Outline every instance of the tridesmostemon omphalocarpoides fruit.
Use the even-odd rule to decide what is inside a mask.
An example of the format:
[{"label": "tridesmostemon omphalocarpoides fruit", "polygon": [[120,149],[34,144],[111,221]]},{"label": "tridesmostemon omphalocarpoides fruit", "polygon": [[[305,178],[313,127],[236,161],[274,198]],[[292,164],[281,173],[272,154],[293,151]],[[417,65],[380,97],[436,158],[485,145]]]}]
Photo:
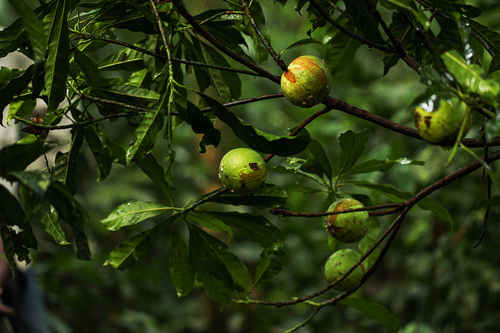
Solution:
[{"label": "tridesmostemon omphalocarpoides fruit", "polygon": [[[332,236],[342,242],[347,243],[357,242],[365,236],[369,228],[369,215],[367,211],[357,211],[359,212],[354,212],[331,215],[326,216],[326,229]],[[327,212],[341,212],[350,209],[362,208],[364,207],[362,203],[352,198],[341,198],[333,203],[329,208]]]},{"label": "tridesmostemon omphalocarpoides fruit", "polygon": [[[355,265],[362,255],[353,249],[341,249],[332,254],[328,259],[325,265],[325,276],[327,281],[331,284],[337,280]],[[358,287],[365,273],[365,269],[362,263],[339,283],[332,288],[343,292],[352,290]]]},{"label": "tridesmostemon omphalocarpoides fruit", "polygon": [[470,129],[471,123],[471,109],[466,103],[457,97],[453,97],[432,95],[428,100],[422,103],[415,108],[415,124],[418,131],[424,140],[430,143],[445,145],[453,145],[457,139],[463,123],[465,122],[460,139],[464,137]]},{"label": "tridesmostemon omphalocarpoides fruit", "polygon": [[308,108],[323,102],[329,94],[332,79],[330,70],[322,59],[314,56],[307,55],[298,57],[290,63],[286,71],[281,75],[281,87],[285,97],[293,104],[302,107]]},{"label": "tridesmostemon omphalocarpoides fruit", "polygon": [[246,148],[238,148],[230,151],[224,155],[220,163],[219,170],[219,177],[226,188],[235,193],[242,194],[252,194],[262,187],[266,179],[267,173],[267,168],[264,159],[254,150]]}]

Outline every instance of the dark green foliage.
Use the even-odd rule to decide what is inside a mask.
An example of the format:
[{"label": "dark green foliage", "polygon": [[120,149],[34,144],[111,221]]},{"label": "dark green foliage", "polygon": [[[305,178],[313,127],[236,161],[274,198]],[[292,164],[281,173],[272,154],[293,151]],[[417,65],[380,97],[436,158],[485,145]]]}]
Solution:
[{"label": "dark green foliage", "polygon": [[[98,1],[54,0],[50,1],[0,1],[0,7],[9,3],[19,16],[10,18],[0,32],[0,57],[24,55],[30,63],[22,68],[2,65],[0,69],[0,110],[3,126],[22,125],[25,136],[0,148],[0,178],[18,189],[15,194],[0,184],[0,231],[8,264],[34,259],[45,290],[57,332],[63,332],[61,322],[68,322],[76,332],[264,332],[306,329],[321,332],[326,328],[346,332],[412,332],[420,326],[436,332],[494,332],[500,329],[496,321],[498,260],[493,250],[500,231],[494,224],[499,199],[494,165],[500,130],[499,102],[500,36],[497,25],[500,6],[491,2],[359,0],[271,1]],[[346,247],[325,232],[323,212],[340,197],[354,197],[372,210],[368,234],[353,247],[367,256],[362,266],[369,272],[355,296],[326,290],[322,269],[331,252]],[[413,125],[413,106],[442,93],[466,102],[474,112],[471,138],[444,149],[422,142]],[[277,84],[286,64],[300,55],[316,55],[325,60],[334,77],[329,98],[324,105],[305,110],[286,103]],[[248,147],[267,155],[268,182],[251,196],[226,192],[217,178],[217,167],[223,154],[236,147]],[[480,234],[486,210],[490,219],[482,245],[472,250]]]}]

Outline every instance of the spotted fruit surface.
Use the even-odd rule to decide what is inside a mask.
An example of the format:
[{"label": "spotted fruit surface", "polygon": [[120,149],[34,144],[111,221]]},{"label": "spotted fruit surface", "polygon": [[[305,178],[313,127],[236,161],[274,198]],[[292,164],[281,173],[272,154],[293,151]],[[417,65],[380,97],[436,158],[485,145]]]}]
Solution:
[{"label": "spotted fruit surface", "polygon": [[464,119],[466,123],[462,134],[462,139],[467,133],[471,124],[471,113],[469,108],[466,103],[461,100],[457,97],[447,98],[441,98],[434,94],[429,100],[421,104],[415,108],[415,124],[418,131],[424,140],[430,143],[437,144],[453,144],[456,140]]},{"label": "spotted fruit surface", "polygon": [[332,78],[331,73],[324,61],[318,57],[307,55],[296,58],[290,63],[286,71],[281,75],[281,87],[285,97],[293,104],[302,107],[311,107],[324,101],[330,92]]},{"label": "spotted fruit surface", "polygon": [[[354,250],[350,249],[341,249],[332,254],[328,259],[325,265],[325,276],[328,283],[333,283],[354,266],[361,256],[361,254]],[[365,269],[362,263],[345,278],[333,288],[341,292],[353,290],[358,287],[365,273]]]},{"label": "spotted fruit surface", "polygon": [[[357,242],[365,236],[369,228],[369,215],[367,211],[360,211],[358,212],[354,212],[341,214],[329,215],[326,218],[326,227],[329,233],[335,238],[342,242],[347,243]],[[334,202],[328,209],[329,212],[340,212],[349,209],[363,208],[364,207],[362,203],[352,198],[343,198]]]},{"label": "spotted fruit surface", "polygon": [[258,153],[253,150],[245,148],[238,148],[230,151],[224,155],[220,163],[219,170],[219,177],[226,188],[235,193],[242,194],[252,194],[262,187],[267,177],[267,169],[265,161]]}]

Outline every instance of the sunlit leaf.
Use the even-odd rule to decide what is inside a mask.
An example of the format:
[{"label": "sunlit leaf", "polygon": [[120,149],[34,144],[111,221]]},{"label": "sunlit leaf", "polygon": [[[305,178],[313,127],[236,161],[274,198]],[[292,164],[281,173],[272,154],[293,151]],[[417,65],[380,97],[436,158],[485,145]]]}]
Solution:
[{"label": "sunlit leaf", "polygon": [[41,221],[45,228],[46,232],[50,234],[53,238],[56,243],[60,245],[66,245],[71,244],[67,240],[64,232],[59,222],[58,214],[54,207],[51,207],[50,211],[45,214],[41,219]]},{"label": "sunlit leaf", "polygon": [[174,208],[151,202],[137,201],[132,201],[123,204],[113,209],[113,211],[104,219],[99,221],[109,230],[115,231],[123,227],[139,223],[149,218],[151,218],[174,209]]}]

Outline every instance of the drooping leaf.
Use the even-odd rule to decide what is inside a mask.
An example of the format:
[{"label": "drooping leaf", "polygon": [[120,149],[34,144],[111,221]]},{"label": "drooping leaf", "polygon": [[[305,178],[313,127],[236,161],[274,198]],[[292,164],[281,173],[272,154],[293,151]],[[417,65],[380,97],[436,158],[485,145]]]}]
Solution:
[{"label": "drooping leaf", "polygon": [[282,268],[280,262],[276,259],[271,256],[268,251],[265,250],[261,253],[259,261],[256,267],[252,289],[258,285],[264,283],[268,281],[281,272]]},{"label": "drooping leaf", "polygon": [[75,173],[77,166],[77,162],[83,142],[83,129],[80,127],[76,127],[71,131],[72,135],[72,140],[70,146],[69,151],[64,153],[58,152],[53,166],[52,167],[52,180],[54,181],[61,182],[69,190],[72,195],[76,194],[77,188],[77,182]]},{"label": "drooping leaf", "polygon": [[45,58],[47,47],[47,40],[41,23],[34,11],[22,0],[10,0],[10,2],[15,9],[21,16],[23,22],[33,49],[34,58],[35,62],[40,62]]},{"label": "drooping leaf", "polygon": [[60,245],[66,245],[71,244],[67,240],[64,232],[59,222],[59,217],[57,211],[54,207],[51,207],[49,211],[40,219],[45,228],[45,231],[51,235],[56,243]]},{"label": "drooping leaf", "polygon": [[113,158],[111,150],[108,144],[107,137],[104,132],[98,124],[92,124],[84,128],[84,134],[87,144],[91,151],[96,161],[98,173],[97,181],[101,182],[105,180],[109,174],[113,163]]},{"label": "drooping leaf", "polygon": [[346,7],[346,12],[351,16],[353,24],[361,31],[365,38],[369,40],[380,44],[384,44],[384,41],[380,33],[377,20],[375,18],[370,12],[365,1],[355,0],[344,0]]},{"label": "drooping leaf", "polygon": [[245,231],[252,241],[258,243],[271,252],[279,252],[285,247],[285,237],[283,233],[262,216],[254,215],[246,213],[231,212],[227,212],[205,211],[205,213],[209,214],[216,218],[233,227]]},{"label": "drooping leaf", "polygon": [[164,193],[168,193],[171,185],[168,181],[165,172],[164,168],[160,165],[155,157],[150,153],[140,160],[135,163],[141,168],[141,169],[151,180],[155,184],[162,189]]},{"label": "drooping leaf", "polygon": [[220,220],[210,214],[206,213],[202,211],[192,211],[188,216],[189,219],[211,230],[224,233],[229,240],[231,240],[233,236],[233,232],[231,228],[226,224]]},{"label": "drooping leaf", "polygon": [[6,118],[6,123],[9,123],[13,116],[23,118],[33,112],[36,106],[36,101],[34,100],[19,100],[21,101],[11,102],[9,105],[9,110],[8,114]]},{"label": "drooping leaf", "polygon": [[309,141],[309,136],[301,135],[293,137],[282,137],[265,133],[253,127],[240,119],[223,105],[209,96],[199,93],[208,103],[218,118],[230,126],[234,133],[250,147],[258,151],[269,154],[274,154],[280,156],[288,156],[296,154],[306,149]]},{"label": "drooping leaf", "polygon": [[109,230],[115,231],[120,229],[120,228],[138,223],[166,212],[174,209],[174,208],[151,202],[137,201],[131,201],[118,206],[104,219],[99,221]]},{"label": "drooping leaf", "polygon": [[399,320],[396,316],[389,312],[389,310],[383,306],[377,303],[368,301],[354,296],[348,296],[339,302],[339,304],[343,304],[348,306],[362,313],[365,318],[369,319],[374,320],[383,325],[388,333],[395,333],[399,332],[400,328]]},{"label": "drooping leaf", "polygon": [[390,169],[395,165],[399,164],[400,165],[423,165],[426,163],[422,161],[412,160],[406,158],[402,158],[397,160],[392,160],[388,159],[382,160],[375,159],[366,161],[355,166],[343,175],[356,174],[367,173],[379,171],[380,172],[384,172]]},{"label": "drooping leaf", "polygon": [[107,79],[104,78],[98,68],[94,63],[85,53],[81,51],[76,47],[73,52],[75,60],[79,67],[83,72],[83,78],[87,83],[91,87],[101,87],[107,85],[108,83]]},{"label": "drooping leaf", "polygon": [[280,56],[286,51],[295,48],[312,44],[321,44],[321,42],[315,39],[311,38],[304,38],[306,39],[302,39],[293,43],[281,51],[280,51],[278,55]]},{"label": "drooping leaf", "polygon": [[339,140],[340,145],[341,149],[340,158],[339,168],[340,172],[339,177],[343,174],[349,171],[355,164],[364,151],[367,142],[369,138],[369,133],[366,129],[362,131],[357,133],[350,130],[340,135]]},{"label": "drooping leaf", "polygon": [[250,275],[247,268],[240,259],[233,254],[229,252],[226,244],[195,226],[191,226],[190,231],[190,248],[192,241],[196,241],[198,258],[193,258],[196,264],[200,265],[201,267],[219,280],[224,282],[229,287],[241,291],[249,291],[252,285]]},{"label": "drooping leaf", "polygon": [[69,34],[67,18],[68,6],[68,0],[59,0],[55,8],[55,11],[52,17],[51,28],[49,36],[48,56],[44,66],[45,70],[45,90],[44,95],[48,96],[48,110],[54,110],[58,108],[59,103],[63,101],[66,95],[66,82],[69,66]]},{"label": "drooping leaf", "polygon": [[[8,54],[17,50],[22,43],[27,39],[27,35],[24,23],[22,17],[20,17],[11,24],[5,28],[0,31],[0,58],[4,58]],[[15,2],[15,0],[12,1]]]},{"label": "drooping leaf", "polygon": [[4,86],[0,90],[0,117],[0,125],[2,125],[3,119],[3,111],[12,100],[14,96],[21,93],[28,85],[32,79],[34,66],[32,65],[25,70],[23,74],[17,77],[12,79]]},{"label": "drooping leaf", "polygon": [[177,231],[174,230],[168,256],[170,267],[170,277],[172,282],[176,288],[178,297],[183,297],[188,295],[194,286],[195,275],[195,271],[190,258],[189,249]]},{"label": "drooping leaf", "polygon": [[[323,43],[326,47],[325,61],[333,76],[341,72],[346,68],[348,64],[354,60],[356,52],[362,44],[359,40],[353,38],[332,26],[328,31],[323,39]],[[357,33],[357,29],[352,27],[348,23],[347,28],[351,29],[355,33]]]}]

